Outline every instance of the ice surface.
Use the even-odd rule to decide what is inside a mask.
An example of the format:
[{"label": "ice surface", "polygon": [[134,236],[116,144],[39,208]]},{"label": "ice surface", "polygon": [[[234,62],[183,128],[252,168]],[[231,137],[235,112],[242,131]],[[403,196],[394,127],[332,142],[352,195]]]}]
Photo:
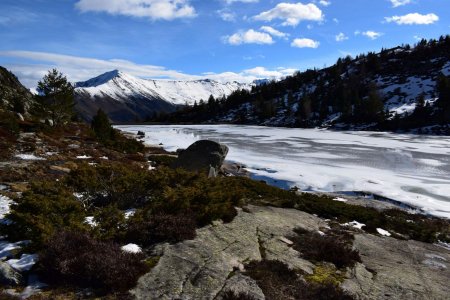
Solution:
[{"label": "ice surface", "polygon": [[120,126],[116,128],[136,134],[138,130],[146,133],[144,141],[148,144],[156,145],[162,142],[166,150],[173,151],[179,148],[186,148],[194,142],[201,139],[210,139],[226,144],[230,149],[227,160],[242,163],[253,173],[260,178],[270,178],[277,181],[272,183],[285,187],[297,186],[303,190],[310,191],[338,192],[347,191],[365,191],[418,207],[431,214],[450,218],[450,137],[415,135],[360,131],[332,131],[320,129],[299,129],[228,125],[185,125],[183,126]]}]

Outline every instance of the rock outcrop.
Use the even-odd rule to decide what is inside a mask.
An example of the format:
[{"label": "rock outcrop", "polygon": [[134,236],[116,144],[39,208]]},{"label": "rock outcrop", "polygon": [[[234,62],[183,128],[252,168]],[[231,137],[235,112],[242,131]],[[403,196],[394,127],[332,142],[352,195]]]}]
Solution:
[{"label": "rock outcrop", "polygon": [[178,158],[175,162],[175,167],[197,172],[205,172],[207,175],[209,172],[211,167],[215,169],[216,175],[222,165],[229,150],[227,146],[213,141],[207,140],[200,140],[191,145],[185,150],[179,152]]},{"label": "rock outcrop", "polygon": [[22,281],[22,277],[21,274],[14,270],[8,263],[0,261],[0,285],[9,286],[15,286],[19,285]]},{"label": "rock outcrop", "polygon": [[258,207],[250,206],[244,211],[240,210],[238,216],[230,223],[226,224],[218,223],[198,230],[196,239],[172,245],[166,244],[160,246],[157,254],[161,256],[158,265],[140,279],[136,288],[132,291],[137,299],[220,299],[221,293],[231,290],[238,292],[244,291],[258,299],[264,299],[261,290],[252,279],[240,273],[245,264],[253,260],[270,259],[277,259],[287,263],[290,267],[300,269],[308,273],[313,273],[313,264],[300,258],[298,252],[292,249],[285,239],[293,234],[292,230],[297,227],[302,227],[317,230],[326,223],[318,218],[303,212],[291,209],[282,209],[270,207]]},{"label": "rock outcrop", "polygon": [[[198,230],[196,239],[172,245],[164,244],[157,247],[154,254],[160,256],[159,263],[147,274],[140,278],[137,286],[132,292],[136,299],[221,299],[226,291],[243,292],[257,299],[265,299],[264,294],[255,281],[245,274],[245,265],[252,260],[278,260],[284,262],[291,268],[300,270],[305,274],[313,274],[314,264],[301,258],[299,253],[293,249],[289,238],[294,234],[292,229],[300,227],[312,231],[322,230],[328,227],[328,223],[322,219],[298,210],[267,207],[249,206],[240,211],[232,223],[224,224],[219,222]],[[362,261],[346,274],[346,279],[341,287],[357,299],[446,299],[450,293],[448,282],[450,275],[450,251],[439,246],[413,241],[404,241],[362,233],[355,229],[354,247],[359,251]]]}]

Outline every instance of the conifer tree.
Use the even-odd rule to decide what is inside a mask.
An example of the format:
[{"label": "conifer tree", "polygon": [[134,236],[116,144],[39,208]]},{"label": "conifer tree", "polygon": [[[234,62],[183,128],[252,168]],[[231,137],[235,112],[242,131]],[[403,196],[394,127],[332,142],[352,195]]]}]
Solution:
[{"label": "conifer tree", "polygon": [[38,94],[35,98],[34,113],[39,117],[49,121],[52,126],[58,126],[67,123],[74,115],[74,88],[64,75],[54,68],[38,82],[37,90]]},{"label": "conifer tree", "polygon": [[99,109],[93,119],[91,123],[91,127],[100,141],[104,142],[112,140],[114,137],[114,131],[113,127],[112,127],[108,117],[101,109]]}]

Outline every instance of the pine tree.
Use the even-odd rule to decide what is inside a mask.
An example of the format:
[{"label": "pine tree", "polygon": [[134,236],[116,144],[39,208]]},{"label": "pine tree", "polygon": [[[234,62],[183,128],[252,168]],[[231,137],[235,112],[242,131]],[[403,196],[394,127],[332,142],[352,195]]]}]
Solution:
[{"label": "pine tree", "polygon": [[105,142],[114,139],[114,131],[113,127],[112,127],[108,117],[101,109],[99,109],[93,119],[91,123],[91,127],[100,141]]},{"label": "pine tree", "polygon": [[52,126],[59,126],[69,121],[74,115],[74,88],[64,75],[54,68],[38,82],[37,90],[38,94],[35,98],[35,102],[33,112],[39,117],[49,121]]}]

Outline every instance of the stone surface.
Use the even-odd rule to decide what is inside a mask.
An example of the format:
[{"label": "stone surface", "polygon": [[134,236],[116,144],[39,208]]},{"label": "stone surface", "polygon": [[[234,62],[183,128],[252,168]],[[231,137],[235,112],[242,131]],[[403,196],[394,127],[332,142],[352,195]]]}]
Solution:
[{"label": "stone surface", "polygon": [[213,141],[205,140],[201,140],[196,142],[190,146],[185,150],[180,152],[178,158],[175,162],[175,167],[183,168],[187,170],[204,172],[208,174],[211,166],[215,169],[217,173],[222,165],[228,152],[228,146]]},{"label": "stone surface", "polygon": [[16,271],[8,264],[0,261],[0,285],[9,286],[16,286],[20,284],[22,280],[22,276]]},{"label": "stone surface", "polygon": [[226,224],[219,223],[197,230],[197,237],[193,240],[172,245],[164,244],[159,249],[161,257],[158,264],[147,274],[140,278],[137,286],[132,292],[137,299],[213,299],[220,298],[221,293],[229,289],[261,296],[261,292],[252,279],[248,278],[241,282],[238,270],[242,270],[244,265],[252,260],[271,259],[278,259],[293,267],[301,269],[308,273],[312,272],[313,265],[309,262],[299,258],[299,254],[279,238],[292,236],[294,227],[302,227],[317,230],[324,223],[318,218],[297,210],[249,206],[245,213],[241,209],[233,222]]},{"label": "stone surface", "polygon": [[415,241],[405,241],[387,237],[381,237],[365,234],[356,234],[354,245],[360,253],[362,264],[358,264],[351,273],[351,277],[343,283],[342,287],[355,295],[356,299],[435,299],[449,299],[450,291],[450,251],[439,246]]}]

